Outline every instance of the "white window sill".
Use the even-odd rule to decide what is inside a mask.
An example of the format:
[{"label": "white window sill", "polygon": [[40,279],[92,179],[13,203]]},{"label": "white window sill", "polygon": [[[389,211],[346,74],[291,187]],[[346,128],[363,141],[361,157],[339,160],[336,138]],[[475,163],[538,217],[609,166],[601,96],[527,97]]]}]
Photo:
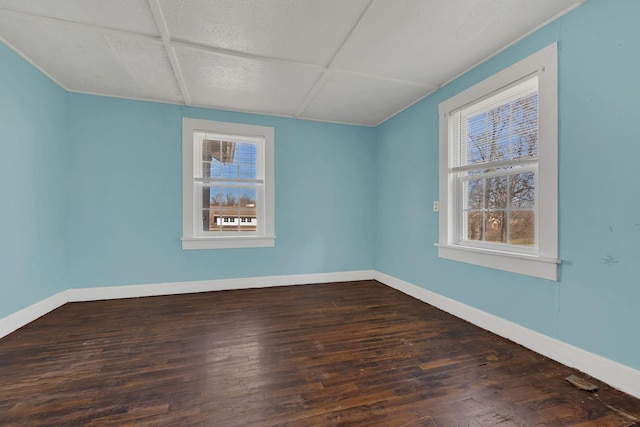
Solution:
[{"label": "white window sill", "polygon": [[269,247],[275,247],[275,236],[271,235],[272,236],[235,236],[213,237],[182,237],[182,249],[185,250],[212,249],[231,248],[246,248]]},{"label": "white window sill", "polygon": [[495,250],[437,243],[438,257],[457,261],[512,272],[554,281],[558,281],[558,266],[561,261],[556,258],[551,258],[534,255],[514,253]]}]

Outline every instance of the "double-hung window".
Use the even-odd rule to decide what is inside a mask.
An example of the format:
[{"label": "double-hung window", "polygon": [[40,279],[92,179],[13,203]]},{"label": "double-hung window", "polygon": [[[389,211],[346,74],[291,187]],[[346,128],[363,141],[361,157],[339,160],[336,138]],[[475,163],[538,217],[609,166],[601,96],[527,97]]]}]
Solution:
[{"label": "double-hung window", "polygon": [[273,186],[274,128],[267,127],[183,118],[183,228],[182,249],[200,249],[274,246],[274,190]]},{"label": "double-hung window", "polygon": [[557,280],[557,50],[554,44],[440,104],[440,234],[438,250],[441,257],[553,280]]}]

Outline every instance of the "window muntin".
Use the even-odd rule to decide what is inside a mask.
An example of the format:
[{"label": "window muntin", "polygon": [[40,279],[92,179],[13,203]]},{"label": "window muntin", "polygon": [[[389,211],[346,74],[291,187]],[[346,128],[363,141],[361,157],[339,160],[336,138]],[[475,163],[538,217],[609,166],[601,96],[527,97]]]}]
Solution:
[{"label": "window muntin", "polygon": [[238,248],[243,247],[265,247],[274,246],[274,129],[268,127],[183,118],[183,228],[182,245],[183,249]]}]

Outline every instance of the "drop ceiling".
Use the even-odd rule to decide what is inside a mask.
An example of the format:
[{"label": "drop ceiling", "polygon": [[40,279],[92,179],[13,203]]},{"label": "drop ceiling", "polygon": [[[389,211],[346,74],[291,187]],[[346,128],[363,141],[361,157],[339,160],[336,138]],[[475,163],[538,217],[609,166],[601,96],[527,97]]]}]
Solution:
[{"label": "drop ceiling", "polygon": [[315,120],[374,126],[403,110],[470,68],[543,25],[581,4],[585,0],[0,0],[0,39],[68,91]]}]

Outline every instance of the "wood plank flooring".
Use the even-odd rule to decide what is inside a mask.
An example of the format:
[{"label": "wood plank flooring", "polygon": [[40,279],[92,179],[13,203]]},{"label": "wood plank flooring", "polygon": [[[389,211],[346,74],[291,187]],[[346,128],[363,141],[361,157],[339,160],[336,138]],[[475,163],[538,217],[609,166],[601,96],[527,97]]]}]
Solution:
[{"label": "wood plank flooring", "polygon": [[569,374],[583,375],[376,282],[364,281],[67,304],[0,340],[0,426],[75,426],[126,425],[161,426],[443,426],[640,426],[640,401],[591,378],[600,389],[594,394],[578,389],[564,380]]}]

